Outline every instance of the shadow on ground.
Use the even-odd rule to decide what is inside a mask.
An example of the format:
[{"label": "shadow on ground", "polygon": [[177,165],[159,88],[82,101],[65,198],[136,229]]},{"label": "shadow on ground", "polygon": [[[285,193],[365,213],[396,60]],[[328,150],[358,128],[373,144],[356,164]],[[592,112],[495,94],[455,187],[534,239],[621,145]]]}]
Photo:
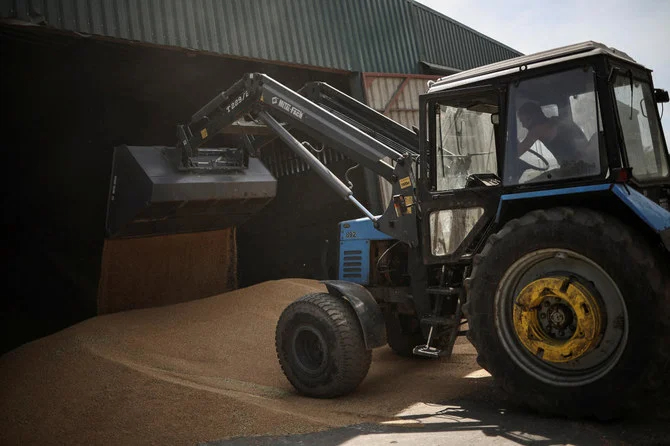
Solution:
[{"label": "shadow on ground", "polygon": [[600,422],[592,420],[574,420],[542,416],[512,404],[498,391],[494,389],[492,385],[484,392],[461,399],[438,404],[417,403],[398,413],[393,421],[378,424],[366,423],[307,434],[283,436],[241,437],[204,443],[200,446],[254,446],[287,445],[353,446],[410,445],[415,446],[484,444],[489,445],[602,445],[656,445],[669,444],[670,428],[668,421],[639,414],[633,417],[611,422]]}]

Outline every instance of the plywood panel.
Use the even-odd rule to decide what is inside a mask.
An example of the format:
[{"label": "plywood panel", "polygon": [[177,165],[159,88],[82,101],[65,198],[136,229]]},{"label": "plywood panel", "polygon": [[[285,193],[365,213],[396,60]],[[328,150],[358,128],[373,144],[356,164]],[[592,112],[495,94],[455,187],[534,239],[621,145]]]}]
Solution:
[{"label": "plywood panel", "polygon": [[229,228],[225,230],[144,238],[105,240],[102,261],[101,276],[98,295],[98,314],[133,309],[152,307],[188,301],[213,295],[235,289],[237,285],[237,258],[235,234],[235,228]]}]

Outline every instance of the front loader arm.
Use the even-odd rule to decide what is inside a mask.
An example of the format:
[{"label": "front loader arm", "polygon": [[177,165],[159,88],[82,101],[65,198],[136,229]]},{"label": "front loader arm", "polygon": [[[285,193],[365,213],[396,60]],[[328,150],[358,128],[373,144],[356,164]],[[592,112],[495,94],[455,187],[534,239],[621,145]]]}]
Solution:
[{"label": "front loader arm", "polygon": [[417,132],[402,125],[363,103],[323,82],[308,82],[297,92],[346,121],[400,153],[418,154],[419,148],[419,136]]},{"label": "front loader arm", "polygon": [[193,156],[195,150],[225,128],[232,125],[245,116],[258,117],[260,111],[266,111],[272,116],[302,131],[347,156],[356,162],[368,168],[389,181],[393,179],[393,167],[382,159],[386,157],[396,160],[401,158],[402,154],[361,131],[354,126],[282,84],[263,74],[249,73],[224,92],[218,95],[193,115],[189,124],[178,127],[180,145],[188,156]]},{"label": "front loader arm", "polygon": [[[402,153],[381,142],[322,107],[264,74],[249,73],[227,90],[218,95],[192,116],[190,123],[178,127],[182,163],[186,164],[201,145],[226,128],[247,117],[261,121],[292,150],[306,162],[341,197],[350,201],[372,220],[381,231],[415,246],[418,242],[416,216],[415,182],[411,168],[416,156],[417,147],[409,147]],[[280,123],[286,123],[289,127],[298,129],[324,144],[342,153],[357,163],[371,170],[391,183],[394,196],[389,207],[381,217],[376,217],[355,198],[351,189],[340,180]],[[395,168],[386,162],[385,157],[395,161]]]}]

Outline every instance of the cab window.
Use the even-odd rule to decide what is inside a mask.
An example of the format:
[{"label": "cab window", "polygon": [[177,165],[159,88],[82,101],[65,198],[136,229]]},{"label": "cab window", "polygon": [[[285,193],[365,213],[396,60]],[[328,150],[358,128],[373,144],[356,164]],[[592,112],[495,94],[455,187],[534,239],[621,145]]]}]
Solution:
[{"label": "cab window", "polygon": [[624,138],[626,153],[633,177],[642,181],[666,178],[669,176],[668,161],[668,152],[665,146],[656,114],[656,105],[649,83],[623,75],[618,75],[614,83],[614,89],[621,132]]},{"label": "cab window", "polygon": [[496,149],[496,136],[498,120],[498,97],[496,92],[486,92],[478,94],[441,101],[436,106],[436,116],[435,134],[436,147],[435,154],[436,190],[441,191],[460,189],[468,187],[499,185]]},{"label": "cab window", "polygon": [[595,77],[592,68],[580,68],[524,80],[510,86],[505,169],[504,180],[506,184],[552,181],[561,179],[593,176],[601,173],[600,146],[602,127],[594,81]]}]

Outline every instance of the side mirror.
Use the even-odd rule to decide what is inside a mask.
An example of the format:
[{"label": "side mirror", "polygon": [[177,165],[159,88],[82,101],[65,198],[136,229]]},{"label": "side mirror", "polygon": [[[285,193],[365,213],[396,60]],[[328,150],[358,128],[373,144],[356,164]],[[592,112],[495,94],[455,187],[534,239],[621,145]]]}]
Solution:
[{"label": "side mirror", "polygon": [[661,89],[654,89],[654,98],[656,103],[666,103],[670,102],[670,97],[668,91]]}]

